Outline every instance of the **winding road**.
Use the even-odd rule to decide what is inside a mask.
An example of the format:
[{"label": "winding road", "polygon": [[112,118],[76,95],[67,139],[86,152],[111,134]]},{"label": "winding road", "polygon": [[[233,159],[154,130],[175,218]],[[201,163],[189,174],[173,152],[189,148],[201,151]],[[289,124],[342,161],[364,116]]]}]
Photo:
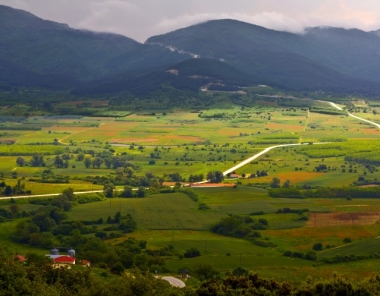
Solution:
[{"label": "winding road", "polygon": [[269,147],[251,157],[245,160],[231,168],[223,172],[223,174],[224,176],[248,164],[252,161],[261,156],[265,154],[271,150],[276,148],[293,146],[305,145],[303,144],[284,144],[282,145],[278,145]]},{"label": "winding road", "polygon": [[[367,120],[352,114],[348,112],[347,113],[349,116],[364,122],[368,123],[377,127],[378,128],[380,128],[380,124],[378,124],[372,121]],[[341,111],[343,110],[343,109],[334,103],[333,102],[321,101],[319,102],[324,102],[328,103],[335,108]]]}]

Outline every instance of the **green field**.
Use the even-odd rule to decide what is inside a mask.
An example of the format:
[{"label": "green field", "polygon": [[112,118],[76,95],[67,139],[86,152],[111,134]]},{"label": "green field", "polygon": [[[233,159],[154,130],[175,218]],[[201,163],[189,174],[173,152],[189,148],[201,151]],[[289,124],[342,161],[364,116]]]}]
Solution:
[{"label": "green field", "polygon": [[[331,115],[308,111],[307,106],[282,107],[263,102],[261,106],[241,107],[221,104],[210,110],[133,113],[128,111],[116,113],[99,112],[98,115],[111,117],[48,117],[36,116],[3,122],[0,138],[0,172],[3,182],[12,187],[21,184],[33,194],[59,193],[70,186],[75,191],[102,190],[105,183],[115,181],[120,189],[126,184],[117,182],[130,172],[136,180],[155,178],[160,182],[171,181],[170,176],[177,173],[182,181],[188,182],[191,176],[202,175],[204,179],[209,171],[224,171],[255,154],[272,145],[291,143],[310,143],[314,144],[274,149],[236,171],[238,179],[225,178],[225,183],[236,183],[238,187],[194,188],[198,202],[182,192],[150,194],[143,198],[114,198],[75,206],[68,213],[68,219],[74,221],[93,221],[113,217],[118,211],[123,215],[130,214],[137,223],[137,230],[133,233],[107,240],[111,244],[116,244],[130,237],[147,240],[149,248],[157,249],[171,245],[181,254],[190,248],[197,248],[202,252],[199,258],[181,259],[174,255],[166,260],[166,266],[173,274],[182,267],[191,270],[196,263],[209,263],[224,272],[241,265],[267,277],[298,282],[310,275],[316,277],[330,277],[335,272],[357,278],[363,268],[367,274],[380,271],[375,259],[331,264],[322,263],[321,259],[338,255],[369,254],[377,251],[378,224],[350,225],[314,227],[297,213],[275,213],[280,209],[289,208],[294,210],[307,209],[313,214],[328,213],[380,213],[380,204],[377,199],[316,198],[298,199],[269,197],[268,187],[274,177],[279,178],[282,186],[287,179],[291,185],[310,188],[353,186],[359,179],[375,186],[380,178],[378,166],[379,130],[370,125],[343,114]],[[262,218],[268,222],[268,229],[260,231],[262,241],[272,243],[269,247],[258,246],[248,240],[218,235],[210,232],[210,227],[230,214],[257,219]],[[0,223],[2,244],[18,252],[27,252],[30,246],[13,243],[9,239],[18,222],[17,220]],[[285,251],[308,253],[317,242],[323,243],[323,250],[317,253],[317,261],[282,256]],[[364,108],[358,102],[353,113],[373,121],[380,121],[380,115],[369,105]],[[119,170],[111,165],[107,168],[105,159],[112,158],[124,158],[123,169]],[[21,211],[36,211],[40,206],[18,201]],[[44,165],[31,165],[35,153],[43,155]],[[58,167],[55,163],[57,155],[67,160],[66,167]],[[0,209],[8,210],[11,202],[8,198],[1,203]],[[26,164],[21,166],[16,163],[18,157],[24,158]],[[107,234],[123,234],[120,230],[106,230]],[[88,158],[93,162],[87,168],[83,158]],[[99,166],[92,164],[98,157],[103,159]],[[318,108],[328,108],[325,103],[318,102]],[[351,244],[343,243],[344,238],[353,239]],[[96,229],[102,231],[106,226],[105,222]],[[322,141],[330,142],[321,146],[314,143]],[[199,210],[199,203],[204,204],[207,209]],[[264,171],[267,176],[255,176]],[[142,183],[133,186],[150,187]],[[40,254],[47,250],[37,249]],[[94,237],[92,232],[85,237]],[[62,103],[62,108],[69,107]]]},{"label": "green field", "polygon": [[123,214],[132,214],[139,225],[139,229],[159,229],[157,230],[174,229],[206,230],[222,215],[216,212],[209,212],[197,211],[197,203],[193,202],[190,198],[183,194],[174,193],[170,194],[153,195],[145,198],[139,198],[129,199],[115,198],[105,201],[84,205],[80,205],[74,208],[69,214],[69,218],[73,220],[94,220],[101,217],[105,219],[110,215],[112,216],[119,211]]}]

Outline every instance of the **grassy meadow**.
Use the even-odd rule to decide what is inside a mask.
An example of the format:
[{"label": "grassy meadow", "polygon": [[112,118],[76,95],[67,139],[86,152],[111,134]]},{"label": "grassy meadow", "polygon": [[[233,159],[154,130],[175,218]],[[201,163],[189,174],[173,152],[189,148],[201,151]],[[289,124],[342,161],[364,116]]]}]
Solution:
[{"label": "grassy meadow", "polygon": [[[147,172],[160,177],[178,172],[186,182],[190,175],[206,174],[214,170],[224,171],[270,146],[291,143],[312,143],[314,144],[274,149],[236,171],[240,179],[225,178],[225,182],[238,184],[237,188],[193,188],[200,201],[196,202],[183,193],[154,194],[143,198],[115,198],[76,206],[67,214],[70,220],[94,220],[112,218],[119,211],[123,214],[131,214],[137,223],[138,231],[109,241],[111,245],[131,237],[146,240],[150,248],[159,248],[171,245],[182,253],[192,247],[199,248],[202,256],[191,259],[169,258],[166,265],[174,273],[181,268],[191,269],[196,263],[208,263],[225,272],[241,265],[268,277],[298,282],[310,275],[314,277],[330,277],[335,273],[358,278],[364,270],[366,274],[380,271],[375,259],[331,264],[326,264],[319,260],[337,255],[366,254],[377,251],[380,224],[327,226],[313,227],[295,213],[276,213],[280,208],[307,209],[313,213],[343,213],[380,212],[380,203],[375,199],[329,199],[322,197],[310,199],[270,198],[267,188],[272,179],[277,176],[282,183],[289,179],[291,185],[319,187],[335,187],[350,186],[361,177],[374,181],[380,180],[380,171],[361,162],[348,162],[345,157],[380,150],[379,129],[343,114],[334,115],[310,111],[307,106],[281,106],[270,103],[251,107],[221,105],[209,110],[130,113],[126,111],[115,113],[104,111],[93,117],[71,116],[66,117],[37,115],[4,118],[0,125],[0,174],[7,185],[15,186],[19,180],[34,194],[59,193],[70,186],[75,191],[101,190],[104,186],[91,181],[95,176],[115,176],[115,170],[104,165],[87,168],[82,160],[76,160],[81,153],[86,157],[94,158],[91,154],[111,151],[114,156],[125,156],[137,167],[136,174],[143,177]],[[209,232],[210,227],[229,214],[248,216],[256,212],[263,212],[253,218],[268,220],[268,229],[260,231],[263,239],[274,244],[269,247],[260,247],[247,240],[223,236]],[[353,114],[380,123],[380,108],[361,101],[347,103]],[[31,247],[12,243],[9,238],[18,221],[0,222],[0,242],[18,252],[25,252]],[[323,249],[317,253],[317,261],[282,256],[285,251],[309,253],[317,242],[323,243]],[[18,166],[15,160],[21,155],[28,163],[35,153],[43,154],[47,165],[42,167]],[[68,183],[43,183],[35,180],[48,172],[67,177]],[[57,153],[69,157],[67,168],[57,168],[52,164]],[[18,200],[21,210],[34,212],[39,206]],[[27,110],[25,106],[17,106],[3,114],[23,115]],[[73,108],[86,102],[59,103],[56,108]],[[107,105],[107,101],[97,101],[88,106],[95,109]],[[7,209],[11,203],[7,200],[0,204],[0,209]],[[316,107],[332,110],[327,104],[318,102]],[[267,176],[253,177],[257,172],[267,171]],[[204,203],[209,209],[199,210],[199,203]],[[350,238],[352,243],[344,243],[344,238]],[[324,145],[317,145],[316,142],[330,142]],[[36,250],[42,254],[46,250]],[[319,170],[322,165],[327,169]]]}]

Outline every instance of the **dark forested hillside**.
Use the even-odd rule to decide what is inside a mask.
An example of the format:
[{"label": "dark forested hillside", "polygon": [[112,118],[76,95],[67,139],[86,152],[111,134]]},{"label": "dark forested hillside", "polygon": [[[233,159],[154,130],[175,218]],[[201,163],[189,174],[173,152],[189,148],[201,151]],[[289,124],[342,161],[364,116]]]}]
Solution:
[{"label": "dark forested hillside", "polygon": [[[366,32],[355,29],[349,30],[334,28],[307,28],[304,34],[296,34],[271,30],[258,26],[234,20],[215,20],[192,26],[162,35],[149,38],[144,45],[125,36],[72,29],[67,25],[41,19],[27,12],[0,5],[0,85],[2,90],[13,86],[38,87],[51,89],[70,90],[76,96],[113,94],[121,92],[131,94],[137,99],[141,96],[154,97],[154,92],[171,93],[192,92],[194,96],[199,96],[199,88],[208,84],[214,90],[237,90],[241,87],[260,84],[266,84],[288,90],[303,91],[323,91],[344,94],[361,94],[375,96],[380,94],[380,56],[377,51],[380,46],[380,38],[378,31]],[[190,56],[197,56],[202,58],[188,60]]]},{"label": "dark forested hillside", "polygon": [[33,86],[45,88],[50,89],[61,89],[74,87],[79,84],[75,78],[68,76],[56,74],[49,75],[47,74],[42,74],[30,71],[22,68],[4,60],[0,60],[0,81],[3,89],[5,89],[14,86]]},{"label": "dark forested hillside", "polygon": [[27,12],[0,5],[0,59],[6,60],[25,69],[33,72],[71,76],[79,80],[87,80],[119,72],[128,69],[146,67],[152,64],[162,65],[169,61],[177,61],[186,58],[178,54],[168,52],[158,47],[146,46],[124,36],[114,34],[100,33],[72,29],[66,25],[43,20]]},{"label": "dark forested hillside", "polygon": [[224,62],[211,59],[190,59],[177,64],[164,68],[159,68],[149,71],[137,71],[127,72],[85,84],[72,92],[77,95],[90,95],[121,92],[129,92],[135,95],[145,96],[149,95],[153,92],[166,89],[169,90],[173,88],[180,90],[191,91],[196,93],[203,86],[213,83],[238,87],[267,83],[270,81],[259,77],[242,72]]},{"label": "dark forested hillside", "polygon": [[378,93],[378,85],[368,81],[380,81],[380,58],[378,51],[380,44],[380,38],[376,32],[366,32],[355,29],[349,30],[337,28],[308,28],[303,35],[271,30],[257,26],[233,20],[215,20],[175,31],[167,34],[152,37],[147,40],[146,44],[158,44],[162,46],[169,46],[204,57],[223,59],[245,72],[257,75],[271,80],[295,90],[307,89],[346,92]]}]

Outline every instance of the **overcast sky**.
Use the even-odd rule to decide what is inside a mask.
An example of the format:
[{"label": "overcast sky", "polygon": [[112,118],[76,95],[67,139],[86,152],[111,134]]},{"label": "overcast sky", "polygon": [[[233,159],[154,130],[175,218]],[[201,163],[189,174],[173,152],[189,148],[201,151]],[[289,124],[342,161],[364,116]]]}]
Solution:
[{"label": "overcast sky", "polygon": [[68,24],[74,28],[88,29],[96,31],[119,33],[139,41],[143,42],[150,36],[169,32],[177,29],[208,20],[228,18],[236,19],[273,29],[294,32],[302,32],[303,28],[310,26],[333,26],[349,28],[356,27],[367,31],[380,29],[380,0],[375,0],[0,0],[0,4],[26,10],[42,18]]}]

